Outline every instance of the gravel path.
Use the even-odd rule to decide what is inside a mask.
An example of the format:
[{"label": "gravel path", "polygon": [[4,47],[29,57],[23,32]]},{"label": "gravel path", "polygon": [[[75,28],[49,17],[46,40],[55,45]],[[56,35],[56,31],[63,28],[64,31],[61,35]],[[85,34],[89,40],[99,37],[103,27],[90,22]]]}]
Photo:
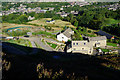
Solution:
[{"label": "gravel path", "polygon": [[33,41],[39,45],[40,45],[41,48],[47,51],[54,51],[52,48],[41,41],[40,38],[34,37],[30,37],[29,40],[32,41]]}]

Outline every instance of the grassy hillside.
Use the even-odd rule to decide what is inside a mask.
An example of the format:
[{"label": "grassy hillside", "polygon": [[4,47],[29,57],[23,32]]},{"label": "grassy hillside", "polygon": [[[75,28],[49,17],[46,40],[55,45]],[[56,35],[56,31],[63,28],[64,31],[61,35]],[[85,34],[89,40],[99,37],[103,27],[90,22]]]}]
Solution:
[{"label": "grassy hillside", "polygon": [[43,18],[41,19],[32,21],[28,22],[28,23],[40,25],[45,26],[45,25],[48,26],[56,27],[57,26],[64,27],[65,26],[74,27],[74,26],[70,24],[72,23],[65,21],[59,20],[55,20],[55,22],[53,23],[46,23],[47,20],[51,20],[51,18]]}]

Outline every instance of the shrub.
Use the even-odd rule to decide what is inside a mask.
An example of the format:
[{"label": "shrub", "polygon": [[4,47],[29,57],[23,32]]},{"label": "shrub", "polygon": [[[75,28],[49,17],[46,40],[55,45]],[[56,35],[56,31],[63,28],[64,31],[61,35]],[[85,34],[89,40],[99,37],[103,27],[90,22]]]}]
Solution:
[{"label": "shrub", "polygon": [[93,31],[89,30],[88,29],[88,33],[91,33]]}]

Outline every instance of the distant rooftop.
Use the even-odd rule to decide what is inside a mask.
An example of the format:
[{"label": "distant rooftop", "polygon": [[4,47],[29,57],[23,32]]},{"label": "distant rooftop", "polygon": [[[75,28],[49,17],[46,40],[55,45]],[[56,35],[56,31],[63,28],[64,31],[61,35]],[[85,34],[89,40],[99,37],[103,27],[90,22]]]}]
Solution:
[{"label": "distant rooftop", "polygon": [[106,36],[108,38],[106,39],[111,39],[113,36],[101,30],[96,33],[99,35]]},{"label": "distant rooftop", "polygon": [[107,36],[100,36],[96,37],[89,37],[89,40],[92,41],[104,40],[108,39],[105,37]]},{"label": "distant rooftop", "polygon": [[71,37],[71,33],[69,32],[72,32],[71,28],[66,29],[63,33],[66,37],[70,38]]}]

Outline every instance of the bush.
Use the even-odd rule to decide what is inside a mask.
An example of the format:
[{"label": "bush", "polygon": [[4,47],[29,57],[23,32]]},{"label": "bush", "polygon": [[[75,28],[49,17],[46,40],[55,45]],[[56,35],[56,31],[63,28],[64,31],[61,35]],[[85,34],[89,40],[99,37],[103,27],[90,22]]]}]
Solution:
[{"label": "bush", "polygon": [[88,33],[91,33],[93,31],[89,30],[88,29]]},{"label": "bush", "polygon": [[26,33],[31,31],[29,30],[25,30],[21,31],[16,31],[8,32],[8,35],[13,36],[22,36],[28,34]]}]

